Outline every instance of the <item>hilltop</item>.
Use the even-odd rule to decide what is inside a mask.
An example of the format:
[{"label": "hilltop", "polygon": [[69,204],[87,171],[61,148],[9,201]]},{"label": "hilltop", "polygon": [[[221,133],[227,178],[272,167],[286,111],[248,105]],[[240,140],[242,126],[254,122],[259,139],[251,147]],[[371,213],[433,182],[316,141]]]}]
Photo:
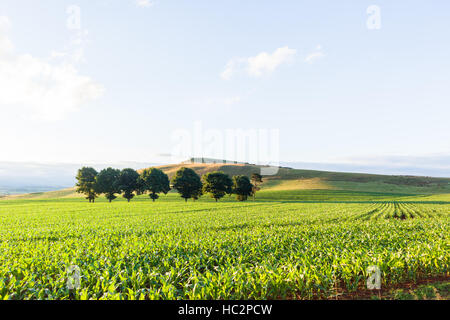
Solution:
[{"label": "hilltop", "polygon": [[[354,173],[308,170],[280,167],[276,175],[263,177],[262,191],[282,191],[321,190],[367,192],[384,193],[407,195],[419,195],[450,194],[450,178],[438,178],[430,177],[385,175]],[[156,167],[164,171],[171,179],[176,171],[183,167],[187,167],[193,169],[200,175],[214,171],[223,171],[231,176],[236,175],[244,175],[251,176],[252,173],[259,173],[263,166],[241,163],[182,163],[178,164],[161,165]],[[4,197],[4,199],[40,199],[81,197],[76,193],[74,188],[70,188],[57,191],[44,192]]]}]

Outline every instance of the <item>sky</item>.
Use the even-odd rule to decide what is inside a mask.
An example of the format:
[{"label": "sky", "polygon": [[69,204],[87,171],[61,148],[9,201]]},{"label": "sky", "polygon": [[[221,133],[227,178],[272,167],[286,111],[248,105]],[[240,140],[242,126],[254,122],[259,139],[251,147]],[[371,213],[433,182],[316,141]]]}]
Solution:
[{"label": "sky", "polygon": [[1,0],[0,5],[0,132],[1,142],[0,161],[17,162],[81,163],[96,162],[173,162],[189,155],[245,160],[246,156],[226,151],[227,133],[256,135],[253,145],[270,149],[263,161],[392,165],[400,158],[403,165],[418,166],[424,164],[440,168],[443,175],[450,176],[450,107],[450,44],[448,40],[450,1],[374,1],[290,1],[96,0],[85,1],[43,0]]}]

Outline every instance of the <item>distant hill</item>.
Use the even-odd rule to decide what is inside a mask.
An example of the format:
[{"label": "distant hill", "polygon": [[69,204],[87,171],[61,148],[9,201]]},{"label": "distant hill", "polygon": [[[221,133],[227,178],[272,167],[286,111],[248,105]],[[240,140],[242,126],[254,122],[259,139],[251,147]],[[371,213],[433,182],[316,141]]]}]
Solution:
[{"label": "distant hill", "polygon": [[75,187],[71,187],[73,188],[68,188],[55,191],[40,192],[36,192],[25,194],[19,194],[3,196],[4,197],[0,196],[0,201],[1,199],[8,200],[15,200],[13,199],[22,200],[42,199],[69,198],[76,198],[80,197],[81,198],[85,196],[76,192]]},{"label": "distant hill", "polygon": [[[352,173],[310,170],[304,170],[280,167],[276,175],[264,177],[263,189],[284,190],[326,189],[373,192],[385,192],[419,194],[429,194],[450,193],[450,178],[442,178],[411,176],[378,175],[374,174]],[[180,167],[188,167],[193,169],[200,175],[214,171],[222,171],[230,175],[244,175],[251,176],[252,173],[260,173],[262,166],[248,164],[198,163],[183,163],[177,164],[157,166],[171,178]]]},{"label": "distant hill", "polygon": [[[276,175],[263,177],[262,191],[285,191],[308,190],[334,190],[400,194],[405,195],[423,195],[450,194],[450,178],[443,178],[412,176],[402,176],[336,172],[326,171],[291,169],[293,168],[280,167]],[[180,168],[185,167],[191,168],[201,175],[214,171],[223,171],[231,176],[236,175],[244,175],[251,176],[252,173],[260,173],[262,166],[239,163],[181,163],[179,164],[161,165],[156,167],[165,172],[171,178]],[[82,195],[76,194],[74,187],[57,191],[32,193],[24,195],[18,195],[3,197],[3,199],[37,199],[60,198],[82,197]]]}]

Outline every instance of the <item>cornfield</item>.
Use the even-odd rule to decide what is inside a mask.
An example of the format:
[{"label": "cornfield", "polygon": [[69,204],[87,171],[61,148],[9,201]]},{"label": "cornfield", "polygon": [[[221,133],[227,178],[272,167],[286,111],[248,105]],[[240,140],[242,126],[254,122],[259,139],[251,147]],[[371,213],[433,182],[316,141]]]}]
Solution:
[{"label": "cornfield", "polygon": [[[0,299],[273,299],[290,298],[299,299],[330,298],[338,292],[354,292],[365,286],[369,266],[377,266],[381,272],[382,286],[437,276],[448,276],[449,258],[449,223],[450,203],[399,203],[395,202],[351,203],[309,203],[270,201],[259,201],[240,203],[232,201],[217,203],[201,201],[187,203],[170,196],[155,204],[142,197],[131,203],[121,201],[90,204],[78,199],[1,201],[0,206]],[[68,287],[68,280],[75,267],[79,270],[79,285],[75,288]]]}]

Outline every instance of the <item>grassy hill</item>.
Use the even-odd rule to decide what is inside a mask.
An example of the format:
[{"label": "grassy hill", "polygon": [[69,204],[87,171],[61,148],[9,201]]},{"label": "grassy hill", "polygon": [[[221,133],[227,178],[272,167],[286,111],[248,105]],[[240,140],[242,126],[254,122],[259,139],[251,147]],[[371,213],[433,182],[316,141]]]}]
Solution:
[{"label": "grassy hill", "polygon": [[[264,177],[263,189],[275,191],[288,190],[339,190],[373,192],[381,192],[407,194],[437,194],[450,193],[450,178],[441,178],[410,176],[399,176],[368,174],[334,172],[285,168],[279,168],[278,174],[271,176]],[[253,173],[260,172],[261,166],[240,164],[177,164],[173,165],[158,166],[171,178],[180,167],[188,167],[193,169],[200,175],[213,171],[219,170],[231,175],[245,175],[249,176]]]},{"label": "grassy hill", "polygon": [[[450,178],[441,178],[410,176],[399,176],[353,173],[334,172],[310,170],[291,169],[282,167],[275,176],[265,176],[260,193],[260,197],[279,197],[279,199],[288,199],[297,200],[305,198],[317,198],[318,191],[322,190],[319,194],[327,196],[323,200],[333,199],[333,197],[341,198],[342,194],[353,194],[356,200],[360,195],[365,197],[369,194],[377,199],[381,195],[388,195],[390,199],[394,196],[403,197],[420,197],[432,200],[441,200],[448,201],[450,192]],[[222,171],[230,175],[245,175],[249,176],[253,173],[259,173],[262,167],[254,165],[242,164],[218,164],[211,163],[203,164],[199,163],[189,164],[182,164],[157,166],[171,178],[179,168],[186,167],[193,169],[200,175],[214,171]],[[24,195],[17,195],[5,197],[2,199],[42,199],[83,197],[76,193],[74,187],[57,191],[35,193]]]},{"label": "grassy hill", "polygon": [[42,192],[38,192],[25,194],[9,195],[1,197],[0,199],[7,200],[23,200],[44,199],[51,199],[72,198],[76,198],[84,196],[76,192],[75,187],[54,191]]}]

